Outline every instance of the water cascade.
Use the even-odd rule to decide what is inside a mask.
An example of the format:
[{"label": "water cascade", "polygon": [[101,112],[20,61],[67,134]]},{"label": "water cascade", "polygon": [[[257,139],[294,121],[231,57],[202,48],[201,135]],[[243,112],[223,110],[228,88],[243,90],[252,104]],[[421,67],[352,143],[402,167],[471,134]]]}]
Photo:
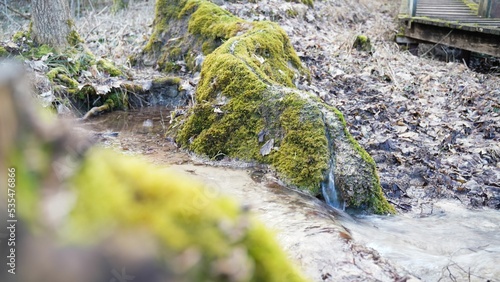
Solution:
[{"label": "water cascade", "polygon": [[327,204],[335,208],[344,210],[345,206],[345,204],[336,188],[335,183],[334,168],[335,168],[334,164],[332,164],[329,171],[328,175],[325,180],[321,183],[322,193],[325,200]]}]

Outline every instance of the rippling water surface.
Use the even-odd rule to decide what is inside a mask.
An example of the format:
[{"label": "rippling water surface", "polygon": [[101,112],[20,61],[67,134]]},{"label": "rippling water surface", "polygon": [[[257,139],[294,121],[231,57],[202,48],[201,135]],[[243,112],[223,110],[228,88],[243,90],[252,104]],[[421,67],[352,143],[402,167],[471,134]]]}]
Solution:
[{"label": "rippling water surface", "polygon": [[403,267],[415,276],[425,281],[500,281],[500,211],[488,209],[480,210],[469,210],[458,202],[442,201],[434,205],[434,214],[423,218],[410,215],[399,215],[390,217],[368,216],[357,218],[356,221],[343,222],[344,225],[350,229],[355,240],[379,251],[382,256]]}]

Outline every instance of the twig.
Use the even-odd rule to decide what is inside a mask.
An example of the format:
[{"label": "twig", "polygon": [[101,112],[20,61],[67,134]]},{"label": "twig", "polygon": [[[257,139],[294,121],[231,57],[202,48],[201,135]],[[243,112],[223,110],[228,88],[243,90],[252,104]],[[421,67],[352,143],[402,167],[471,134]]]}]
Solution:
[{"label": "twig", "polygon": [[31,20],[31,16],[28,13],[28,15],[21,13],[21,12],[14,9],[9,6],[3,2],[0,2],[0,4],[1,4],[7,8],[7,9],[16,14],[24,18],[29,20],[30,18]]},{"label": "twig", "polygon": [[2,12],[8,20],[15,24],[16,25],[20,27],[23,27],[20,24],[13,19],[12,18],[8,13],[5,12],[7,11],[2,11]]}]

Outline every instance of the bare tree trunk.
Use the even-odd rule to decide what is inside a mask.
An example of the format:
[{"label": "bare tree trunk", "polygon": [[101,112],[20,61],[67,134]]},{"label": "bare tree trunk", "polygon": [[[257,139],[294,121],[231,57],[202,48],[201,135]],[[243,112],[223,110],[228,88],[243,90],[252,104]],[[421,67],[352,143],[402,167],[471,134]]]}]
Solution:
[{"label": "bare tree trunk", "polygon": [[32,39],[39,44],[46,44],[58,50],[61,50],[69,46],[69,39],[73,24],[71,18],[68,1],[66,0],[32,0]]}]

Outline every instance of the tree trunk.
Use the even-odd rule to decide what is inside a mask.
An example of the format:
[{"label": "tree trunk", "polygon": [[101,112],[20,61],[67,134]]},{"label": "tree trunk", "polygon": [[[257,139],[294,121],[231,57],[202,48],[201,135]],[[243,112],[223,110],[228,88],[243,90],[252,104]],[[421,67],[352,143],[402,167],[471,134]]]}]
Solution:
[{"label": "tree trunk", "polygon": [[67,0],[32,0],[32,38],[36,44],[46,44],[58,50],[62,50],[70,45],[69,42],[73,24],[70,13],[68,2]]}]

